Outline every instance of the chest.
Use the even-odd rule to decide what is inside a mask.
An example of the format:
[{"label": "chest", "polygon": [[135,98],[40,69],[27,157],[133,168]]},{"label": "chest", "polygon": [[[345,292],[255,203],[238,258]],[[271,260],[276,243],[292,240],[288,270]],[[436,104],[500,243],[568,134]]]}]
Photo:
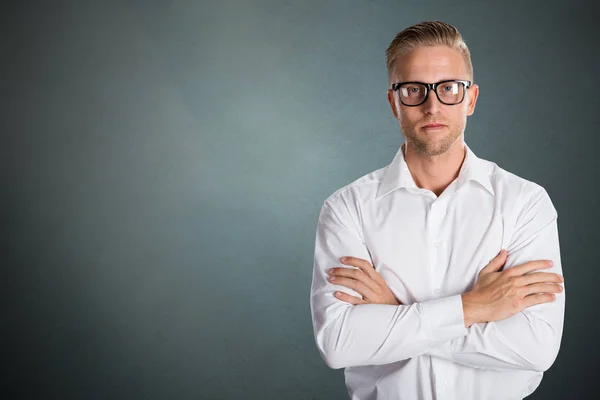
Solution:
[{"label": "chest", "polygon": [[462,293],[469,289],[475,284],[478,273],[510,240],[510,223],[504,218],[505,213],[491,197],[484,194],[467,198],[456,197],[445,201],[437,201],[419,196],[405,197],[395,202],[390,198],[387,203],[366,211],[371,214],[365,218],[364,235],[374,266],[400,301],[406,304]]}]

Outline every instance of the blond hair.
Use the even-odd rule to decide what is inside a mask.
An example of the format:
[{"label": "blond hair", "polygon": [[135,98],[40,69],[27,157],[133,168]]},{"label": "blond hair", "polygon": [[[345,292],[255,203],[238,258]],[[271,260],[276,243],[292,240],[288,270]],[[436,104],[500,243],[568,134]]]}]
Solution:
[{"label": "blond hair", "polygon": [[390,84],[395,71],[396,62],[399,57],[421,46],[429,46],[444,45],[457,50],[461,53],[465,62],[470,81],[473,81],[473,69],[469,50],[460,33],[454,26],[441,21],[426,21],[407,28],[397,34],[390,44],[386,51],[386,60],[388,72],[388,77]]}]

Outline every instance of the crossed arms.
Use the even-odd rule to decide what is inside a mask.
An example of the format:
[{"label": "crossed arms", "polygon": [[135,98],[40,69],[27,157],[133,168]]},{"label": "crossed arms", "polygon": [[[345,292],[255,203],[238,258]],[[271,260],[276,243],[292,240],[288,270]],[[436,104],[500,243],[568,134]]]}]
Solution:
[{"label": "crossed arms", "polygon": [[[315,338],[319,350],[327,365],[333,368],[386,364],[422,355],[438,357],[475,368],[498,369],[516,369],[546,371],[556,359],[562,335],[565,299],[564,292],[555,294],[555,299],[549,300],[551,295],[533,295],[540,303],[519,303],[520,310],[507,317],[492,316],[493,306],[486,307],[487,312],[470,323],[471,311],[465,301],[466,294],[459,293],[443,298],[407,305],[362,303],[356,305],[349,303],[350,297],[335,297],[335,292],[341,292],[360,298],[365,294],[329,281],[328,270],[339,265],[341,257],[349,256],[355,259],[371,260],[366,245],[352,223],[348,210],[341,207],[335,208],[326,200],[321,210],[316,236],[311,305]],[[504,279],[523,283],[527,276],[521,273],[525,268],[524,264],[562,275],[557,226],[557,214],[546,192],[542,188],[521,216],[511,242],[507,249],[509,256],[502,272],[493,272]],[[550,269],[533,260],[552,260],[554,264]],[[534,272],[530,266],[528,272]]]}]

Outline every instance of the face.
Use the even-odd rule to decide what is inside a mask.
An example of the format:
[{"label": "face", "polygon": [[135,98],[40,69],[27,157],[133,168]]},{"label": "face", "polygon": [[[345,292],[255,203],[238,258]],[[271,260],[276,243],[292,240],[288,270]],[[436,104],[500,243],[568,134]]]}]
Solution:
[{"label": "face", "polygon": [[[463,102],[456,105],[446,105],[440,102],[433,91],[429,92],[427,100],[419,106],[412,107],[403,105],[400,101],[398,93],[388,90],[388,98],[394,115],[398,120],[403,135],[410,146],[420,154],[426,156],[435,156],[445,153],[463,137],[467,116],[473,114],[478,94],[478,85],[472,85],[466,92]],[[470,80],[466,64],[460,52],[447,46],[422,46],[398,58],[395,71],[392,77],[392,83],[398,82],[417,81],[427,83],[432,83],[452,79]],[[427,127],[428,124],[441,124],[441,127]]]}]

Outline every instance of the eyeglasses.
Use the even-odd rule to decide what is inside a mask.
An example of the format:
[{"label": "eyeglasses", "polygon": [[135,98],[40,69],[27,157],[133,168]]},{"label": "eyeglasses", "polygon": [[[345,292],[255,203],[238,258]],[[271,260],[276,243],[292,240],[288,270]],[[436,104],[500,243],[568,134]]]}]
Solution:
[{"label": "eyeglasses", "polygon": [[464,80],[446,80],[435,83],[409,82],[393,83],[390,90],[398,92],[401,103],[407,106],[413,107],[421,105],[426,101],[430,91],[433,90],[436,94],[436,96],[441,103],[447,105],[455,105],[460,103],[464,100],[466,89],[470,88],[472,82]]}]

